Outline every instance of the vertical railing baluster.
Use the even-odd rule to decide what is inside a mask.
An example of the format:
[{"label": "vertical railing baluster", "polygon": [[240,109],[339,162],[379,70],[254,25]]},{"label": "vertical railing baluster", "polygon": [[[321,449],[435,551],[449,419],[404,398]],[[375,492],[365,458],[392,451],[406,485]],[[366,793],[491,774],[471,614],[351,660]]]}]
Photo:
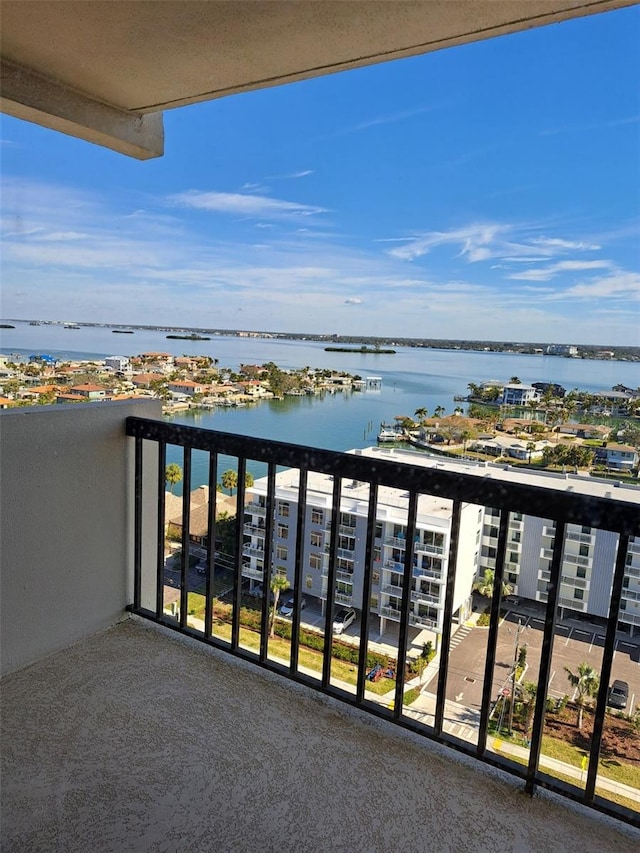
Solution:
[{"label": "vertical railing baluster", "polygon": [[369,483],[369,499],[367,515],[367,535],[365,547],[365,558],[363,578],[362,606],[356,696],[357,703],[363,702],[367,665],[370,619],[371,597],[373,562],[373,556],[375,545],[375,537],[378,487],[376,483]]},{"label": "vertical railing baluster", "polygon": [[533,795],[540,756],[552,656],[557,614],[557,604],[560,587],[562,562],[566,524],[564,519],[554,521],[556,529],[552,559],[550,569],[550,579],[548,587],[548,595],[542,644],[540,665],[529,759],[525,789],[527,793]]},{"label": "vertical railing baluster", "polygon": [[165,492],[166,446],[165,441],[159,441],[158,446],[158,469],[157,474],[158,478],[157,489],[158,493],[157,504],[158,508],[156,536],[156,618],[161,619],[163,615],[164,601],[165,559],[164,551],[165,547]]},{"label": "vertical railing baluster", "polygon": [[612,588],[605,641],[601,666],[600,683],[596,705],[585,793],[585,798],[590,804],[594,799],[602,737],[616,640],[616,635],[626,564],[629,541],[629,535],[619,536]]},{"label": "vertical railing baluster", "polygon": [[191,447],[184,446],[183,464],[184,468],[183,473],[182,542],[181,577],[180,596],[180,628],[187,627],[190,556],[190,520],[191,498]]},{"label": "vertical railing baluster", "polygon": [[242,579],[244,527],[244,494],[246,470],[246,457],[238,457],[237,474],[236,513],[235,536],[236,562],[234,569],[231,644],[232,649],[237,650],[239,645],[240,633],[240,613],[242,590]]},{"label": "vertical railing baluster", "polygon": [[495,664],[503,581],[507,538],[510,513],[505,509],[501,509],[497,549],[495,561],[494,584],[485,667],[477,750],[477,755],[482,756],[486,748],[487,734],[489,719],[493,679]]},{"label": "vertical railing baluster", "polygon": [[275,621],[275,611],[271,617],[271,586],[273,559],[275,520],[275,489],[276,467],[272,462],[268,465],[265,528],[265,547],[263,563],[263,595],[261,605],[261,624],[259,658],[261,662],[266,661],[268,652],[268,643],[271,618]]},{"label": "vertical railing baluster", "polygon": [[142,567],[142,494],[143,472],[142,468],[143,462],[143,441],[142,437],[136,437],[134,448],[134,576],[133,607],[138,611],[141,607]]},{"label": "vertical railing baluster", "polygon": [[213,592],[216,562],[215,554],[216,550],[216,517],[217,495],[217,454],[210,450],[209,455],[208,482],[209,486],[207,520],[207,568],[205,586],[205,637],[211,637],[213,629]]},{"label": "vertical railing baluster", "polygon": [[456,568],[461,521],[461,504],[460,500],[454,500],[452,512],[446,588],[445,595],[445,604],[443,618],[443,628],[441,640],[440,658],[434,727],[435,732],[438,737],[442,735],[444,724],[447,679],[451,637]]},{"label": "vertical railing baluster", "polygon": [[290,652],[290,673],[296,673],[298,667],[299,645],[299,638],[301,619],[302,577],[302,571],[305,548],[306,518],[306,499],[308,472],[306,468],[300,468],[299,475],[298,496],[296,522],[296,540],[294,574],[294,585],[295,599],[292,620]]},{"label": "vertical railing baluster", "polygon": [[327,592],[325,618],[325,639],[323,653],[322,685],[325,689],[329,685],[331,668],[333,639],[333,622],[335,610],[335,594],[336,560],[339,525],[342,481],[339,475],[335,474],[333,479],[332,512],[330,538],[329,564],[327,582]]},{"label": "vertical railing baluster", "polygon": [[396,681],[393,714],[394,719],[399,720],[402,715],[405,679],[409,621],[409,612],[411,601],[411,585],[412,579],[414,546],[418,500],[418,494],[412,489],[409,498],[406,532],[406,540],[403,579],[403,588],[401,602],[401,612],[399,628],[398,649],[396,668]]}]

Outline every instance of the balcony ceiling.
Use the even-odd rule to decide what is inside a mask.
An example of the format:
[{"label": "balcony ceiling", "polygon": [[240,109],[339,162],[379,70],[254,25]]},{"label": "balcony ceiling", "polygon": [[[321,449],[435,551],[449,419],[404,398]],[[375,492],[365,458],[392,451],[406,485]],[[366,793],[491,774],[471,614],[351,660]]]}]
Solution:
[{"label": "balcony ceiling", "polygon": [[3,111],[143,159],[162,155],[162,110],[461,44],[630,5],[634,0],[416,0],[381,0],[330,2],[326,0],[301,0],[210,2],[200,0],[120,2],[97,0],[2,0],[2,57]]}]

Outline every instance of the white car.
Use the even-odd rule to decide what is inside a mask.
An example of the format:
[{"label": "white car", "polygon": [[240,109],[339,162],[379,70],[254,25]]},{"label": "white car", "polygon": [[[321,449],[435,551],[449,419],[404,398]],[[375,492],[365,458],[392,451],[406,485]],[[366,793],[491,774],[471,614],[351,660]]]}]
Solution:
[{"label": "white car", "polygon": [[354,621],[356,617],[355,609],[350,608],[342,609],[335,615],[332,628],[333,628],[333,634],[342,634]]},{"label": "white car", "polygon": [[[295,605],[295,595],[290,595],[287,599],[282,605],[279,610],[280,615],[290,617],[293,613]],[[300,610],[304,609],[306,606],[306,599],[302,596],[300,603]]]}]

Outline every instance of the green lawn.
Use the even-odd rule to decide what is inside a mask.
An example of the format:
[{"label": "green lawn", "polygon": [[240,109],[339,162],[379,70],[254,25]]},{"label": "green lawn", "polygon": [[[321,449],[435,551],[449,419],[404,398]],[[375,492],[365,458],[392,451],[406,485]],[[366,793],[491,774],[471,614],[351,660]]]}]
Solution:
[{"label": "green lawn", "polygon": [[[322,672],[323,656],[321,652],[299,646],[298,663],[299,668],[310,670],[320,677]],[[353,664],[338,659],[332,658],[331,671],[332,678],[342,681],[354,686],[357,684],[357,667]],[[286,662],[290,662],[291,647],[289,641],[276,636],[268,641],[269,656]],[[241,625],[239,642],[242,647],[257,653],[260,647],[260,634]],[[395,688],[395,680],[383,678],[376,682],[367,682],[367,690],[382,696]],[[230,623],[215,621],[213,632],[215,637],[231,642],[231,627]]]}]

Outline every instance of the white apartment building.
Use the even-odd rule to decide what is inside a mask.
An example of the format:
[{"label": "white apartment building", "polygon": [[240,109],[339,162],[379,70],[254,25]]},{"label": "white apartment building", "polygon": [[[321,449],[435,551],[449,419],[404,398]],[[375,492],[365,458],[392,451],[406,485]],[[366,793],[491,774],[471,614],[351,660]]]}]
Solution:
[{"label": "white apartment building", "polygon": [[128,357],[116,355],[106,357],[104,360],[105,367],[109,368],[116,372],[123,372],[130,368],[130,361]]},{"label": "white apartment building", "polygon": [[[452,509],[450,501],[426,495],[419,496],[412,562],[410,625],[434,632],[436,639],[442,630],[445,588],[448,570]],[[607,617],[618,537],[609,531],[568,525],[565,536],[559,604],[563,617],[578,613]],[[382,633],[387,620],[399,622],[403,587],[408,505],[407,494],[381,486],[378,494],[370,608],[379,618]],[[509,521],[504,579],[519,597],[546,603],[555,532],[553,521],[512,511]],[[640,504],[640,487],[619,485],[614,488],[611,482],[577,475],[541,473],[511,467],[459,462],[416,452],[374,447],[351,452],[363,455],[515,482],[527,482],[544,487],[622,499]],[[343,481],[336,553],[335,602],[361,609],[362,603],[369,487],[365,483]],[[472,584],[487,568],[494,569],[498,542],[499,510],[464,503],[461,513],[453,612],[455,622],[464,621],[470,611]],[[308,473],[307,502],[303,550],[303,595],[319,598],[325,606],[327,595],[333,478],[312,472]],[[285,573],[293,586],[294,576],[299,477],[297,469],[290,469],[276,475],[276,501],[273,531],[273,569]],[[245,507],[244,575],[254,583],[263,582],[267,478],[257,480],[250,491],[254,500]],[[619,629],[632,633],[640,627],[640,536],[629,543]]]}]

